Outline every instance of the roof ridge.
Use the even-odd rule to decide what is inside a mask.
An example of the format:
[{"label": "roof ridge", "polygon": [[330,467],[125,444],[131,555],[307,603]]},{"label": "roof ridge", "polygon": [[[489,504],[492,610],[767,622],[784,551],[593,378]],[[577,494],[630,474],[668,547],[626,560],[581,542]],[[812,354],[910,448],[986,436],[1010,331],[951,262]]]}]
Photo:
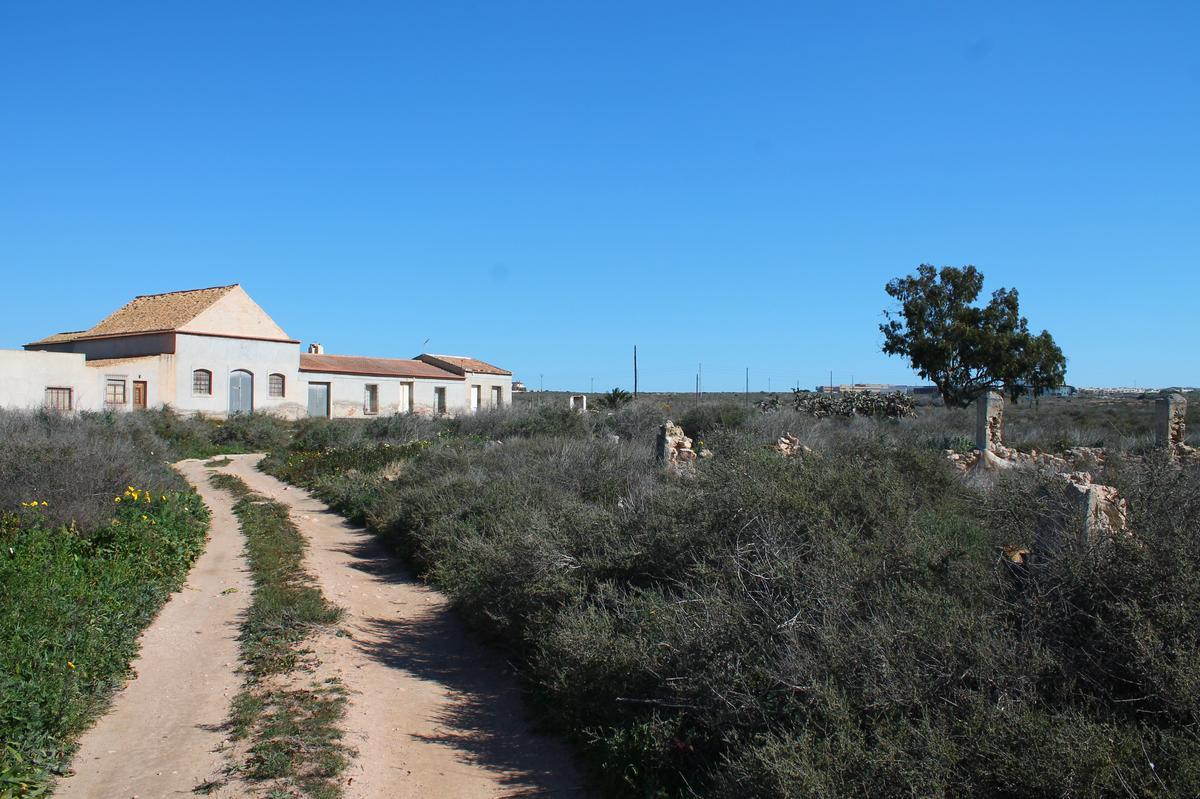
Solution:
[{"label": "roof ridge", "polygon": [[134,299],[158,297],[167,296],[177,294],[191,293],[221,289],[230,289],[241,286],[239,282],[233,284],[178,290],[151,294],[135,295]]}]

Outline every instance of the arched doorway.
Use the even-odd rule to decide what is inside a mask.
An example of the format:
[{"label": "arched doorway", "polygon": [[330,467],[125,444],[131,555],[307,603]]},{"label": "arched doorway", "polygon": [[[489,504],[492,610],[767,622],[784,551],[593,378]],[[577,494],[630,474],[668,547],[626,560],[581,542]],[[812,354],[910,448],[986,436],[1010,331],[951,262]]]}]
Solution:
[{"label": "arched doorway", "polygon": [[235,370],[230,373],[229,380],[229,415],[253,412],[253,376],[250,372],[243,370]]}]

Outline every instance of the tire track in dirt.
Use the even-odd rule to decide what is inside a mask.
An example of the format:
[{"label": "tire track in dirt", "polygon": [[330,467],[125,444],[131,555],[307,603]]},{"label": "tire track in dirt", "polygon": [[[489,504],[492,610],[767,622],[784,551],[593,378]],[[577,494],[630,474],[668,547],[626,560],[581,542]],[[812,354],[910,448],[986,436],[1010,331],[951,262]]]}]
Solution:
[{"label": "tire track in dirt", "polygon": [[72,762],[73,775],[60,779],[54,795],[60,799],[147,798],[190,796],[194,787],[220,773],[223,765],[224,725],[228,717],[231,700],[240,688],[238,635],[241,617],[249,602],[252,587],[243,554],[244,541],[228,495],[209,486],[205,467],[200,460],[188,460],[175,465],[213,512],[207,545],[188,575],[185,587],[172,596],[139,640],[139,654],[132,665],[137,675],[117,693],[108,712],[83,736]]},{"label": "tire track in dirt", "polygon": [[345,609],[341,635],[322,635],[311,646],[323,669],[339,675],[351,694],[346,720],[347,743],[359,752],[346,774],[345,799],[376,797],[428,799],[515,797],[574,797],[584,795],[569,750],[562,742],[531,733],[514,675],[498,655],[475,642],[451,610],[445,597],[413,578],[373,534],[346,521],[301,489],[288,486],[256,469],[260,456],[232,456],[233,464],[223,469],[242,478],[256,492],[288,506],[294,523],[310,543],[304,563],[330,601]]}]

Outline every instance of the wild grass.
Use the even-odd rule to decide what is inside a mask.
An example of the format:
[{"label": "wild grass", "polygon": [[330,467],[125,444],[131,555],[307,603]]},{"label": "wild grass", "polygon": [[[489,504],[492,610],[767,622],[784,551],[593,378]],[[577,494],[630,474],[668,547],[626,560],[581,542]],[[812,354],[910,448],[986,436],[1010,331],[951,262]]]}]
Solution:
[{"label": "wild grass", "polygon": [[[430,581],[447,592],[472,626],[510,652],[541,715],[580,744],[600,793],[615,796],[1185,796],[1200,793],[1200,471],[1172,466],[1148,451],[1145,405],[1125,416],[1105,406],[1069,403],[1010,410],[1010,436],[1044,449],[1102,441],[1114,451],[1102,477],[1130,501],[1132,535],[1097,550],[1073,549],[1019,575],[996,556],[1001,545],[1029,546],[1040,525],[1062,523],[1045,512],[1054,487],[1034,474],[1011,474],[987,490],[961,481],[940,452],[973,437],[973,413],[931,408],[908,420],[814,420],[789,411],[746,414],[642,400],[615,411],[565,417],[561,408],[536,406],[486,414],[441,428],[405,427],[394,437],[326,422],[265,462],[264,468],[309,486],[338,509],[387,537]],[[689,478],[672,477],[652,464],[653,434],[666,415],[689,420],[715,454]],[[763,446],[789,431],[814,449],[813,455],[786,460]]]},{"label": "wild grass", "polygon": [[274,791],[320,799],[332,799],[340,794],[338,776],[348,765],[348,748],[343,744],[340,724],[348,697],[340,681],[334,678],[304,686],[300,673],[311,665],[303,642],[317,629],[337,623],[341,611],[327,600],[302,565],[305,541],[291,520],[287,507],[253,493],[241,478],[223,473],[212,474],[210,482],[237,498],[234,508],[246,539],[246,551],[254,586],[253,600],[241,628],[241,649],[247,681],[233,703],[229,725],[234,741],[248,741],[245,759],[230,769],[246,779],[265,783]]}]

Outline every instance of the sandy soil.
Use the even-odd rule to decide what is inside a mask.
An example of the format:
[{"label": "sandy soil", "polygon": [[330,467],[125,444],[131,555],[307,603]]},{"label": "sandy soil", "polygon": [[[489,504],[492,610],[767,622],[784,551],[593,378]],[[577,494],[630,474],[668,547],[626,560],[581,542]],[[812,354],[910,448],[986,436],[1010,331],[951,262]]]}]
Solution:
[{"label": "sandy soil", "polygon": [[220,728],[228,716],[230,702],[239,689],[237,634],[241,615],[250,600],[250,584],[242,554],[243,540],[227,494],[209,487],[202,462],[193,460],[177,465],[186,478],[195,485],[213,513],[209,542],[191,571],[184,589],[173,596],[140,638],[140,653],[133,665],[137,675],[115,697],[110,712],[82,737],[81,745],[71,764],[75,774],[60,781],[55,796],[65,799],[117,799],[189,796],[195,786],[220,773],[225,736]]},{"label": "sandy soil", "polygon": [[574,797],[583,795],[569,752],[561,743],[530,732],[514,677],[499,655],[475,643],[450,611],[446,598],[413,578],[369,532],[351,525],[302,490],[288,486],[255,469],[259,456],[233,456],[233,464],[222,469],[242,477],[256,492],[287,505],[297,526],[311,543],[304,562],[330,600],[344,609],[343,636],[323,635],[312,646],[323,673],[337,674],[351,693],[346,720],[347,743],[359,752],[345,776],[347,799],[394,798]]}]

